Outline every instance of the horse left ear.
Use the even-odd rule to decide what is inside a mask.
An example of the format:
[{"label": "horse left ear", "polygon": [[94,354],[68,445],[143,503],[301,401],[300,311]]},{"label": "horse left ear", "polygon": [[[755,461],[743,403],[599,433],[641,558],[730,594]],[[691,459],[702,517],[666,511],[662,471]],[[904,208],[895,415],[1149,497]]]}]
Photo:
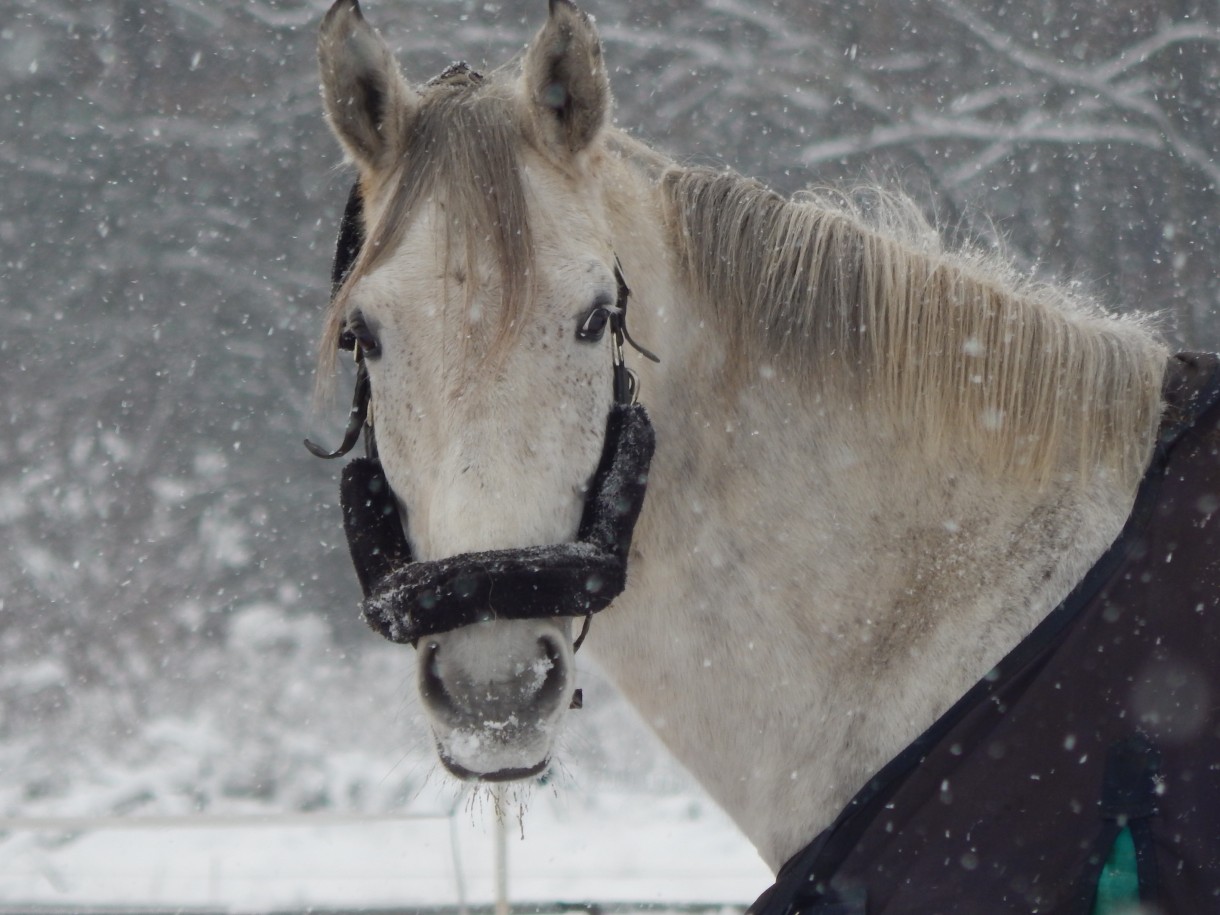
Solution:
[{"label": "horse left ear", "polygon": [[341,143],[362,170],[383,168],[400,149],[405,126],[417,107],[416,95],[407,85],[390,48],[365,20],[357,0],[337,0],[324,18],[318,38],[318,52],[324,104],[331,127]]},{"label": "horse left ear", "polygon": [[550,0],[550,14],[547,22],[531,42],[524,59],[523,70],[524,86],[533,121],[539,130],[546,145],[558,151],[573,154],[589,146],[608,118],[610,105],[610,90],[599,37],[589,16],[575,6],[571,0]]}]

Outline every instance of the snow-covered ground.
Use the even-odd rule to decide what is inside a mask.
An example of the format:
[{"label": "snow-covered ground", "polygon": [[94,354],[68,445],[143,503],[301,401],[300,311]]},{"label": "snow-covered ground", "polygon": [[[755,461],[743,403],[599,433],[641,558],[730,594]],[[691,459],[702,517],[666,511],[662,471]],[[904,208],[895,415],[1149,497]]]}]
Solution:
[{"label": "snow-covered ground", "polygon": [[[386,821],[336,821],[321,813],[311,822],[208,826],[202,817],[195,826],[101,829],[66,842],[52,833],[14,835],[0,846],[0,912],[34,904],[131,906],[202,907],[238,912],[330,908],[454,906],[492,902],[495,892],[495,819],[488,803],[462,804],[452,817],[436,807],[437,819]],[[514,905],[533,902],[748,903],[769,884],[769,875],[756,854],[719,812],[697,797],[658,797],[620,793],[597,796],[536,792],[522,818],[511,812],[507,820],[509,897]]]},{"label": "snow-covered ground", "polygon": [[[489,788],[471,792],[441,773],[415,702],[410,651],[376,642],[354,656],[336,648],[322,623],[263,604],[241,610],[230,623],[228,641],[190,652],[137,700],[108,683],[93,691],[68,689],[66,678],[25,668],[18,685],[47,709],[24,724],[12,713],[0,715],[0,913],[29,911],[31,906],[198,909],[244,912],[474,905],[494,899],[496,803]],[[750,845],[665,752],[613,690],[581,660],[585,708],[569,716],[554,772],[545,782],[508,790],[503,803],[510,899],[514,904],[559,902],[748,904],[770,883],[770,875]]]}]

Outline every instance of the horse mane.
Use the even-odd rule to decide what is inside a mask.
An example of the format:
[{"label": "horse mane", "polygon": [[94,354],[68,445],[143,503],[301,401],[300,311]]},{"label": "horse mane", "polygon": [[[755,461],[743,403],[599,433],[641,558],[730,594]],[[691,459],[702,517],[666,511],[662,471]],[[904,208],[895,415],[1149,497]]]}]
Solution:
[{"label": "horse mane", "polygon": [[493,357],[507,347],[534,290],[534,249],[519,156],[522,140],[510,87],[493,74],[485,81],[464,78],[460,70],[457,79],[436,79],[423,90],[419,108],[408,123],[400,145],[403,151],[388,181],[391,191],[379,223],[365,226],[365,242],[344,283],[331,300],[319,346],[319,381],[324,384],[332,375],[336,349],[348,308],[347,298],[354,285],[396,251],[422,204],[433,199],[441,203],[439,211],[445,222],[440,239],[449,268],[470,277],[464,292],[469,296],[476,286],[477,257],[488,241],[498,272],[502,303],[496,334],[484,356]]},{"label": "horse mane", "polygon": [[1160,388],[1167,351],[1145,318],[1112,316],[1073,291],[1019,277],[995,255],[967,249],[949,250],[912,201],[874,189],[863,193],[809,192],[789,200],[756,182],[728,172],[674,166],[661,178],[662,196],[685,282],[709,305],[730,349],[728,375],[741,385],[759,379],[759,372],[786,372],[810,383],[839,384],[932,448],[966,445],[987,468],[1046,480],[1066,462],[1077,461],[1081,472],[1099,466],[1116,470],[1126,479],[1138,478],[1146,464],[1160,413]]}]

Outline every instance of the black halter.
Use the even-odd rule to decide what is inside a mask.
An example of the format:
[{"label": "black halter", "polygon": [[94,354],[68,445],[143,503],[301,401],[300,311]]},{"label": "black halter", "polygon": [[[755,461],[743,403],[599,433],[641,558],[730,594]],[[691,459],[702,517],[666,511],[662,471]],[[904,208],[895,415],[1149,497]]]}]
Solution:
[{"label": "black halter", "polygon": [[[416,561],[405,535],[405,509],[394,496],[377,456],[369,409],[371,386],[360,345],[346,326],[341,330],[338,347],[353,351],[357,366],[356,386],[345,437],[337,450],[327,451],[307,439],[304,444],[316,457],[335,458],[348,454],[364,431],[367,456],[353,460],[343,469],[341,487],[344,527],[355,569],[365,595],[361,615],[372,628],[393,642],[416,644],[419,638],[486,620],[585,617],[585,628],[575,643],[578,648],[593,613],[605,608],[625,588],[629,545],[643,502],[655,437],[644,408],[636,402],[639,385],[635,373],[624,364],[623,347],[627,342],[651,360],[657,358],[633,342],[626,328],[626,308],[630,293],[616,258],[617,308],[601,316],[610,323],[615,402],[608,417],[602,455],[589,489],[576,541],[554,545],[468,553],[433,561]],[[340,227],[332,273],[332,296],[342,286],[363,245],[361,194],[358,185],[352,188]]]}]

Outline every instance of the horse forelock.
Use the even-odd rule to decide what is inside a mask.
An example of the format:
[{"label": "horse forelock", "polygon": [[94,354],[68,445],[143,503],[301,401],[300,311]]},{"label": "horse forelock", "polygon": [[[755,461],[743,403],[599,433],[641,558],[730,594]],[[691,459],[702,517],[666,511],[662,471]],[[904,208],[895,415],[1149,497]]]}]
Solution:
[{"label": "horse forelock", "polygon": [[401,142],[402,152],[391,173],[374,179],[387,197],[376,224],[364,226],[364,244],[345,281],[330,302],[319,351],[319,378],[329,379],[350,293],[358,282],[395,254],[415,218],[429,201],[439,202],[441,241],[446,267],[471,278],[464,288],[468,298],[476,292],[476,264],[485,249],[495,265],[501,292],[501,308],[495,331],[483,356],[491,359],[509,345],[532,293],[535,278],[533,243],[520,164],[521,134],[511,96],[497,82],[448,81],[434,82],[424,90],[419,109],[409,121]]},{"label": "horse forelock", "polygon": [[1143,472],[1157,425],[1166,349],[1146,318],[1111,316],[1074,291],[1021,278],[996,255],[970,249],[950,250],[911,200],[872,188],[860,194],[809,192],[789,201],[756,182],[720,170],[674,167],[661,180],[663,200],[685,282],[709,307],[729,350],[727,378],[740,386],[782,371],[803,384],[833,387],[837,395],[858,397],[933,448],[969,446],[986,468],[1046,480],[1056,467],[1105,467],[1129,480]]}]

